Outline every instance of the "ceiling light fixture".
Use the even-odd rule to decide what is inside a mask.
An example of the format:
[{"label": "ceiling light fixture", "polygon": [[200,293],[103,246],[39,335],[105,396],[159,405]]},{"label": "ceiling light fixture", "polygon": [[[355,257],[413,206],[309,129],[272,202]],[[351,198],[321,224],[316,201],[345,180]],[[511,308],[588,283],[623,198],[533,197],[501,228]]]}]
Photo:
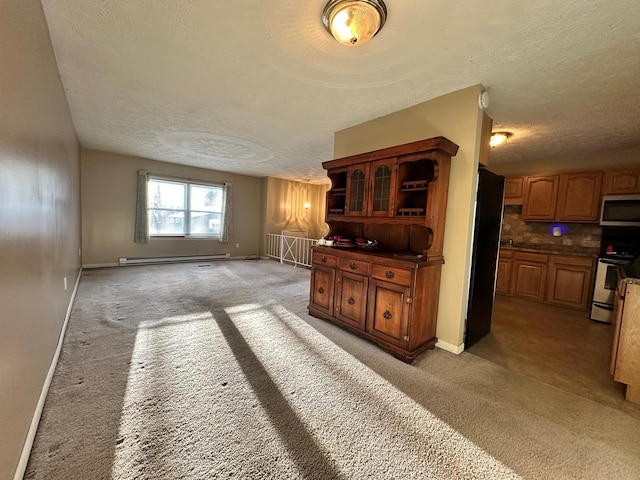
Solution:
[{"label": "ceiling light fixture", "polygon": [[491,136],[490,143],[492,147],[499,145],[505,142],[508,138],[512,136],[513,135],[509,132],[493,132]]},{"label": "ceiling light fixture", "polygon": [[387,10],[383,0],[331,0],[326,5],[323,11],[322,19],[326,28],[341,44],[349,46],[358,46],[368,41],[380,31],[386,21]]}]

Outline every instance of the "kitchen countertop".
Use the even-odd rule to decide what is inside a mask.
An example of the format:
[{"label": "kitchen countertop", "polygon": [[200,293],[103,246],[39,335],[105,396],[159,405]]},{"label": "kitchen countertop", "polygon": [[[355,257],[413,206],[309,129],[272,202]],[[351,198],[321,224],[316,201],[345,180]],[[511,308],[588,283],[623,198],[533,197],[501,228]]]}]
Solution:
[{"label": "kitchen countertop", "polygon": [[581,256],[582,257],[597,258],[600,250],[596,248],[559,245],[539,244],[515,243],[511,246],[506,242],[500,242],[500,248],[506,250],[511,250],[527,252],[563,255]]}]

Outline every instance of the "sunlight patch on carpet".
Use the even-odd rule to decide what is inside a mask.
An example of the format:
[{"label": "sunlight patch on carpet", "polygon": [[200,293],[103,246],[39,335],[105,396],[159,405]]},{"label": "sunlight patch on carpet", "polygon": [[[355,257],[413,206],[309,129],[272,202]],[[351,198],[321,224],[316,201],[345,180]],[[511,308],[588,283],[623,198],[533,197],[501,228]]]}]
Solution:
[{"label": "sunlight patch on carpet", "polygon": [[402,459],[407,468],[440,478],[460,474],[460,478],[518,478],[513,472],[353,357],[337,347],[296,315],[275,302],[263,305],[246,305],[225,309],[230,318],[302,424],[322,450],[327,451],[341,472],[367,468],[369,461],[380,455]]}]

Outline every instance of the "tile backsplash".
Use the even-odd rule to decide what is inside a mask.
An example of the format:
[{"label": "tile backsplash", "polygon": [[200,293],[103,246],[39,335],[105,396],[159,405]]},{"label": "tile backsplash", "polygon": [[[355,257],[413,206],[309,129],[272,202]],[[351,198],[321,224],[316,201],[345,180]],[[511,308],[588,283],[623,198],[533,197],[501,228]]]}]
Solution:
[{"label": "tile backsplash", "polygon": [[[598,248],[600,247],[602,228],[595,224],[563,223],[559,222],[552,223],[532,222],[523,222],[521,214],[523,206],[505,206],[502,227],[501,241],[512,239],[515,244],[531,244],[557,245]],[[560,226],[564,233],[557,238],[552,235],[553,226]]]}]

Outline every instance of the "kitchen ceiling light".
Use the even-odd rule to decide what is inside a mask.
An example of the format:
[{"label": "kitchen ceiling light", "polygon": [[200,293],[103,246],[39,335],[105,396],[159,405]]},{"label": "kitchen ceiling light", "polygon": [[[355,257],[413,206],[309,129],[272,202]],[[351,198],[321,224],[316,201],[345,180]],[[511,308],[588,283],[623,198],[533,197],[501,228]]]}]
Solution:
[{"label": "kitchen ceiling light", "polygon": [[499,145],[505,142],[512,134],[508,132],[493,132],[491,136],[490,143],[492,147]]},{"label": "kitchen ceiling light", "polygon": [[326,5],[323,11],[322,19],[326,28],[341,44],[349,46],[358,46],[368,41],[380,31],[386,20],[387,14],[386,7],[382,0],[331,0]]}]

